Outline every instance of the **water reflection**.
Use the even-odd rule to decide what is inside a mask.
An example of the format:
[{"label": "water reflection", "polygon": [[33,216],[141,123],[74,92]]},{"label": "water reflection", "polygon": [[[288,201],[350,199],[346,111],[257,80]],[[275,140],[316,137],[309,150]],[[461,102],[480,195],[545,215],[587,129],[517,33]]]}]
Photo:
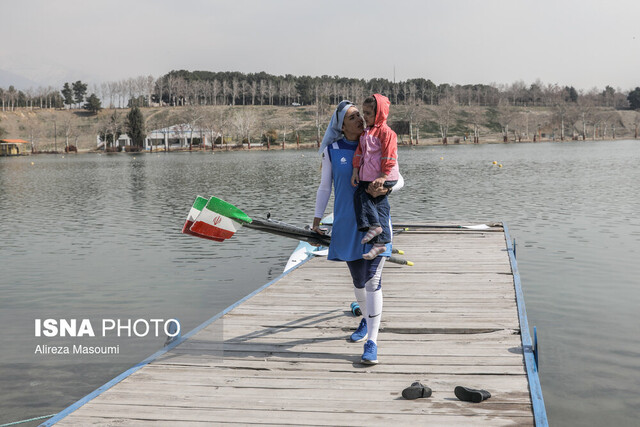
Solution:
[{"label": "water reflection", "polygon": [[[251,216],[264,217],[269,211],[274,218],[301,225],[311,222],[319,174],[319,159],[315,151],[167,153],[111,155],[44,156],[0,160],[0,257],[3,261],[0,308],[19,308],[36,313],[52,306],[69,311],[92,310],[104,312],[115,306],[120,310],[169,313],[181,319],[188,330],[278,275],[297,242],[244,229],[230,241],[220,244],[181,235],[180,230],[195,195],[215,195],[241,207]],[[638,251],[640,247],[640,169],[640,145],[634,141],[588,143],[526,144],[400,148],[400,159],[406,187],[391,198],[393,219],[400,222],[445,221],[483,222],[506,221],[518,243],[518,259],[531,324],[537,325],[542,343],[542,386],[552,425],[633,424],[640,413],[635,380],[640,364],[635,311],[640,302]],[[0,423],[56,411],[71,403],[129,366],[61,369],[48,376],[34,366],[0,367],[0,389],[13,391],[0,396]]]}]

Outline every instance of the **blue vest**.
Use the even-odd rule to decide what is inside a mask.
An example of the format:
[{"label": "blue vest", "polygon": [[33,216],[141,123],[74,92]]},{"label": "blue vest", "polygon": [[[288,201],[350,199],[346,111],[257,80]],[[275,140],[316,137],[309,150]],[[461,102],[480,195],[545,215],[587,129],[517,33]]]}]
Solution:
[{"label": "blue vest", "polygon": [[[334,217],[328,256],[329,260],[350,261],[362,259],[362,255],[372,249],[370,244],[364,245],[360,243],[366,233],[358,231],[354,206],[354,195],[356,187],[351,186],[351,178],[353,169],[352,162],[358,143],[343,138],[328,146],[329,159],[332,165],[332,174],[334,190],[334,204],[333,213]],[[386,251],[379,256],[391,256],[391,243],[388,243]]]}]

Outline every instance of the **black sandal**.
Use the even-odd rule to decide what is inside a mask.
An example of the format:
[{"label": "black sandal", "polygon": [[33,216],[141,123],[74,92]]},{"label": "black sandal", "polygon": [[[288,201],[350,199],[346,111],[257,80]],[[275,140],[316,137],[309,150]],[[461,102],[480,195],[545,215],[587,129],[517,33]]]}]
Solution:
[{"label": "black sandal", "polygon": [[426,398],[432,396],[432,391],[429,387],[425,386],[419,382],[414,382],[408,387],[403,390],[402,393],[403,398],[409,400],[413,400],[419,398]]},{"label": "black sandal", "polygon": [[462,401],[466,401],[475,403],[479,403],[491,397],[491,395],[489,391],[481,389],[474,389],[458,386],[454,388],[454,393],[458,399]]}]

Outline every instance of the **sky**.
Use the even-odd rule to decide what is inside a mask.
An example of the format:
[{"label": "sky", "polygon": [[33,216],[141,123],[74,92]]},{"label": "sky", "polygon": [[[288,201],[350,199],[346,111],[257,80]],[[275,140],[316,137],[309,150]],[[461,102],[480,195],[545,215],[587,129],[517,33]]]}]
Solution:
[{"label": "sky", "polygon": [[608,85],[626,92],[640,85],[640,0],[424,0],[420,1],[288,0],[0,0],[0,15],[2,19],[0,42],[0,87],[57,86],[66,81],[82,80],[91,84],[149,75],[158,77],[174,69],[253,72],[316,76],[327,75],[369,79],[377,77],[400,81],[412,78],[430,79],[437,84],[511,84],[517,81],[573,86],[579,90],[602,89]]}]

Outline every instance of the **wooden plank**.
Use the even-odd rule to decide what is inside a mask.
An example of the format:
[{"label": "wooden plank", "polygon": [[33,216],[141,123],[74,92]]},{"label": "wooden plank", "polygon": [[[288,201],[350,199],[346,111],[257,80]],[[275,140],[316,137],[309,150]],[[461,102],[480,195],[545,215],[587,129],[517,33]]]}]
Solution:
[{"label": "wooden plank", "polygon": [[[386,263],[383,280],[384,310],[378,342],[380,365],[368,366],[359,363],[363,344],[346,341],[361,319],[352,316],[347,305],[354,299],[350,276],[344,264],[316,258],[227,313],[223,318],[128,377],[60,421],[59,425],[203,425],[221,424],[322,425],[387,425],[391,424],[442,425],[533,425],[532,407],[524,365],[514,285],[503,233],[450,230],[409,231],[394,236],[394,245],[406,251],[404,257],[417,263],[413,268]],[[492,398],[478,405],[458,401],[452,392],[456,384],[491,390]],[[408,401],[401,398],[401,390],[415,380],[421,380],[435,391],[431,398]],[[362,390],[367,390],[366,406],[362,404]]]},{"label": "wooden plank", "polygon": [[[367,419],[361,414],[351,412],[331,413],[321,413],[302,410],[284,410],[274,409],[267,412],[259,409],[255,410],[249,406],[243,409],[226,409],[191,407],[173,407],[115,404],[102,403],[84,407],[77,411],[80,416],[99,416],[111,423],[120,425],[122,419],[128,415],[136,420],[180,423],[193,421],[218,423],[297,425],[378,425],[382,426],[415,424],[420,425],[500,426],[517,425],[532,425],[532,418],[525,416],[512,416],[493,413],[489,415],[478,414],[470,404],[464,406],[464,411],[445,414],[431,414],[414,404],[414,414],[396,413],[388,414],[377,412],[378,405],[371,405],[372,409]],[[62,421],[59,425],[65,425]]]}]

